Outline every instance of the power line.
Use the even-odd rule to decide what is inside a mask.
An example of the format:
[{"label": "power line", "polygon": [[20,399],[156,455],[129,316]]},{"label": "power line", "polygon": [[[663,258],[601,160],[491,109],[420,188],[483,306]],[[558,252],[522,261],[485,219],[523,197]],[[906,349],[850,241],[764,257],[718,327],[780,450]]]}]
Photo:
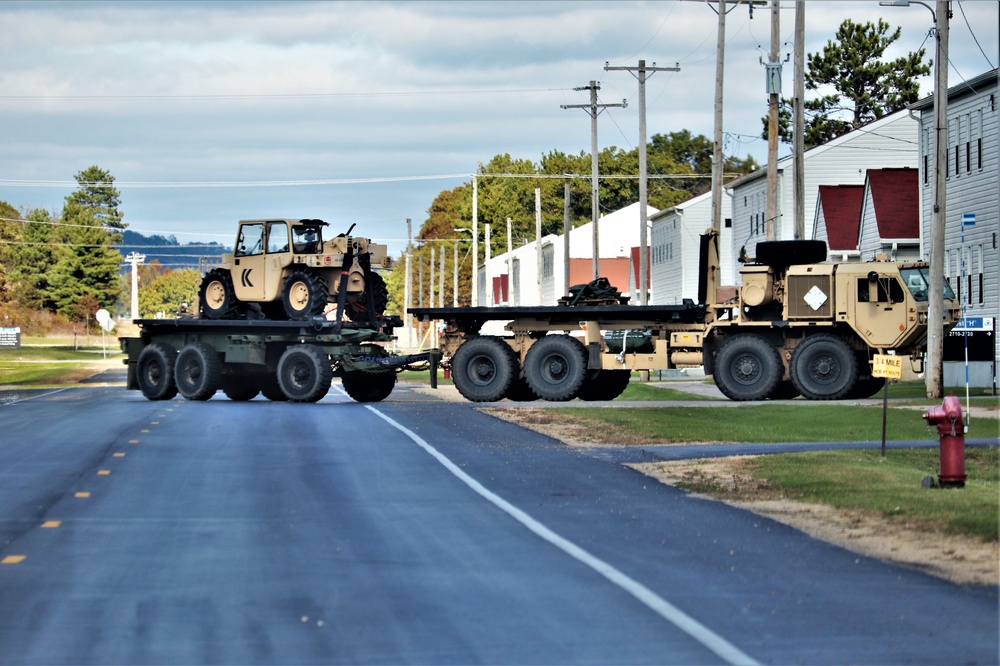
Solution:
[{"label": "power line", "polygon": [[9,95],[0,95],[0,101],[189,101],[244,100],[329,99],[367,97],[412,97],[427,96],[507,94],[514,93],[536,93],[563,92],[571,89],[565,88],[528,88],[522,89],[441,90],[415,91],[363,92],[333,93],[287,93],[265,94],[206,94],[202,95],[188,94],[166,95]]}]

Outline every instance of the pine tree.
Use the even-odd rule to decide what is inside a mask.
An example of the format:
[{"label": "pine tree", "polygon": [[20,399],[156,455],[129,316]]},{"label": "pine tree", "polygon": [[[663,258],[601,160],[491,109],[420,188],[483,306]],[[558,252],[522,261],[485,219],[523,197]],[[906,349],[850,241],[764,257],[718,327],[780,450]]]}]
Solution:
[{"label": "pine tree", "polygon": [[[899,27],[889,35],[889,24],[881,19],[876,23],[857,24],[849,19],[842,23],[833,40],[828,41],[820,54],[808,54],[804,88],[817,96],[803,102],[806,116],[805,143],[807,148],[824,143],[904,107],[918,99],[919,87],[916,79],[931,72],[931,63],[924,64],[925,49],[921,49],[890,61],[882,61],[887,48],[899,39],[901,32]],[[779,113],[779,133],[781,140],[790,143],[792,139],[791,115],[793,102],[785,97]],[[767,137],[767,120],[765,116],[762,136]]]}]

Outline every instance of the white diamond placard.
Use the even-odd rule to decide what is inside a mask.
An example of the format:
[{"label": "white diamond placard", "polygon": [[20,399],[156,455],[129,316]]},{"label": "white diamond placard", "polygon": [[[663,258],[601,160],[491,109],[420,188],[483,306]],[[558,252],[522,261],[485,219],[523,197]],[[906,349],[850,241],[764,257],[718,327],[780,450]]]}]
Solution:
[{"label": "white diamond placard", "polygon": [[819,310],[828,299],[827,295],[817,286],[814,285],[804,296],[803,299],[814,311]]}]

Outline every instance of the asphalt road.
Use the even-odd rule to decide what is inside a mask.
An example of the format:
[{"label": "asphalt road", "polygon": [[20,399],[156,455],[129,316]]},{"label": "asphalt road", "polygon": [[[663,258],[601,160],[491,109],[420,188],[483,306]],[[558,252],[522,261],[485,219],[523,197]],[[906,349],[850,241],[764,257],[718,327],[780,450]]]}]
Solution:
[{"label": "asphalt road", "polygon": [[479,412],[469,403],[444,403],[399,386],[388,401],[371,406],[355,403],[335,389],[319,404],[150,401],[119,388],[84,388],[6,397],[0,410],[0,664],[317,663],[811,663],[996,663],[998,659],[998,589],[957,585],[849,553],[775,522],[653,482],[615,460],[584,454]]}]

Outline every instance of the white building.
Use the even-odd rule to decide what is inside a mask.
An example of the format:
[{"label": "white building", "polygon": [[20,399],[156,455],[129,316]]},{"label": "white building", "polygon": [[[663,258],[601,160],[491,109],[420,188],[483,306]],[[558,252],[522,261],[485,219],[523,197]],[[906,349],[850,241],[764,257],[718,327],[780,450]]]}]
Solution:
[{"label": "white building", "polygon": [[[993,332],[975,331],[972,338],[993,341],[993,360],[970,363],[970,384],[977,386],[995,385],[1000,346],[996,339],[996,325],[1000,317],[1000,189],[1000,122],[998,116],[1000,70],[995,69],[948,89],[948,152],[945,218],[945,277],[965,307],[966,316]],[[920,179],[922,243],[922,257],[929,261],[935,161],[933,97],[927,97],[911,107],[920,114]],[[964,362],[955,358],[955,346],[945,339],[945,385],[964,385]]]},{"label": "white building", "polygon": [[[904,110],[886,116],[822,145],[804,152],[805,220],[815,220],[818,186],[836,184],[864,184],[867,170],[888,167],[918,167],[918,122]],[[762,169],[729,182],[726,187],[732,194],[733,256],[738,258],[740,248],[745,247],[749,256],[754,256],[756,243],[766,239],[767,187],[767,169]],[[777,216],[776,236],[778,240],[794,239],[794,167],[792,156],[777,161]]]},{"label": "white building", "polygon": [[863,192],[857,247],[862,261],[869,261],[882,254],[894,261],[920,260],[920,209],[918,195],[918,173],[917,169],[903,168],[899,169],[868,169]]},{"label": "white building", "polygon": [[[650,216],[650,304],[681,304],[685,298],[697,301],[700,266],[700,236],[712,227],[711,204],[711,191]],[[732,255],[732,219],[725,218],[720,235],[720,256],[722,285],[734,285],[734,263]],[[727,190],[723,197],[723,210],[731,210],[731,199]]]}]

